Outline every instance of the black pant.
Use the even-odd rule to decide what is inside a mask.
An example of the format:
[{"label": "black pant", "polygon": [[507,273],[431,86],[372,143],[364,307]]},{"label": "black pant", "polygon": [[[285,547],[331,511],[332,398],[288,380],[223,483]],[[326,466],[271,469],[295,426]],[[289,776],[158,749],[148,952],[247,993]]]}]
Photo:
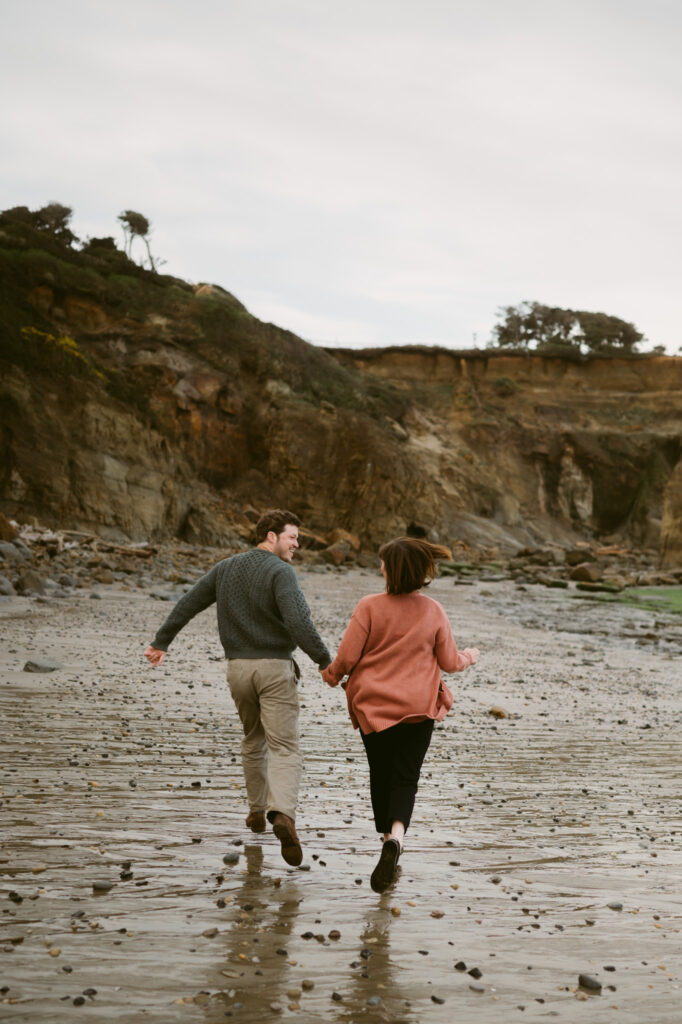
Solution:
[{"label": "black pant", "polygon": [[389,833],[394,820],[402,821],[407,831],[414,806],[422,764],[431,740],[434,724],[433,720],[429,719],[417,723],[403,722],[382,731],[365,734],[361,732],[369,765],[371,798],[376,828],[379,833]]}]

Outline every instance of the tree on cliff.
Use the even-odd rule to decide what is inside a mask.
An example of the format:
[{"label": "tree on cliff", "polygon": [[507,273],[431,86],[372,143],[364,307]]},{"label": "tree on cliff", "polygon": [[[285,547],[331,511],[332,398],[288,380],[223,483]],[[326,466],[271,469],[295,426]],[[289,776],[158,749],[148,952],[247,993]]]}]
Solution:
[{"label": "tree on cliff", "polygon": [[124,234],[124,243],[126,255],[130,258],[134,238],[139,237],[145,244],[151,271],[156,271],[161,262],[152,256],[149,243],[149,237],[151,229],[151,222],[142,214],[132,210],[125,210],[117,218],[122,226]]},{"label": "tree on cliff", "polygon": [[511,306],[503,308],[498,312],[502,320],[493,329],[492,348],[510,348],[522,351],[562,351],[575,353],[588,352],[634,352],[643,336],[633,324],[611,315],[551,307],[536,302],[524,301],[515,307]]},{"label": "tree on cliff", "polygon": [[71,207],[53,201],[34,211],[25,206],[14,207],[2,212],[3,219],[8,223],[25,224],[34,229],[54,237],[66,245],[71,245],[78,240],[76,235],[71,231],[69,224],[73,211]]}]

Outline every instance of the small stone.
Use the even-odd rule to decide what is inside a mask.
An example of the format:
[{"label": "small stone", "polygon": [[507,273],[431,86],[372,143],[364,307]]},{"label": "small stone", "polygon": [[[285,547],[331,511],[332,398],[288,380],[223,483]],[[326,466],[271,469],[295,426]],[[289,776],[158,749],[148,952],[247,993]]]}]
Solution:
[{"label": "small stone", "polygon": [[282,1004],[278,1002],[273,1002],[269,1004],[269,1007],[273,1012],[278,1013],[282,1012],[283,1008]]},{"label": "small stone", "polygon": [[623,903],[616,901],[611,902],[606,905],[610,909],[614,911],[623,911]]},{"label": "small stone", "polygon": [[223,856],[222,860],[225,865],[233,865],[238,863],[239,859],[239,852],[236,850],[230,850]]},{"label": "small stone", "polygon": [[113,887],[114,883],[110,881],[106,880],[96,880],[92,883],[93,893],[105,893],[110,891]]},{"label": "small stone", "polygon": [[468,974],[473,978],[479,980],[482,976],[482,972],[477,966],[468,971]]},{"label": "small stone", "polygon": [[297,988],[293,988],[287,991],[287,998],[293,1001],[297,1001],[302,995],[302,990]]},{"label": "small stone", "polygon": [[202,936],[209,939],[214,938],[220,933],[217,927],[213,927],[205,930],[202,932]]},{"label": "small stone", "polygon": [[444,912],[440,910],[433,910],[430,915],[432,918],[439,919],[443,917],[444,916]]},{"label": "small stone", "polygon": [[506,709],[499,705],[494,705],[488,709],[488,715],[500,719],[505,719],[509,717],[509,713]]},{"label": "small stone", "polygon": [[396,917],[399,917],[401,914],[401,908],[399,907],[392,907],[391,910],[391,914]]},{"label": "small stone", "polygon": [[579,987],[586,991],[597,993],[600,993],[602,989],[602,984],[597,979],[590,975],[586,974],[580,974],[578,981]]},{"label": "small stone", "polygon": [[460,960],[460,961],[455,964],[454,967],[455,970],[463,972],[467,970],[467,966],[466,966],[465,962]]},{"label": "small stone", "polygon": [[84,1005],[86,1001],[84,997],[82,996],[78,996],[73,999],[73,1005],[76,1006],[80,1006]]},{"label": "small stone", "polygon": [[311,991],[315,986],[313,981],[309,979],[303,979],[301,983],[303,990],[307,991]]},{"label": "small stone", "polygon": [[380,1006],[382,1003],[382,997],[375,995],[367,998],[367,1005],[374,1007]]},{"label": "small stone", "polygon": [[342,1001],[342,996],[339,992],[334,991],[331,996],[331,1000],[338,1002]]},{"label": "small stone", "polygon": [[329,932],[328,938],[335,941],[341,939],[341,934],[339,930],[334,929]]},{"label": "small stone", "polygon": [[431,1000],[433,1003],[441,1005],[445,1003],[445,999],[434,994],[431,995]]},{"label": "small stone", "polygon": [[53,947],[48,951],[50,956],[54,958],[59,956],[61,953],[61,949],[57,947]]},{"label": "small stone", "polygon": [[23,667],[23,671],[33,673],[49,673],[61,669],[63,666],[59,663],[55,661],[46,659],[40,660],[30,660],[25,663]]}]

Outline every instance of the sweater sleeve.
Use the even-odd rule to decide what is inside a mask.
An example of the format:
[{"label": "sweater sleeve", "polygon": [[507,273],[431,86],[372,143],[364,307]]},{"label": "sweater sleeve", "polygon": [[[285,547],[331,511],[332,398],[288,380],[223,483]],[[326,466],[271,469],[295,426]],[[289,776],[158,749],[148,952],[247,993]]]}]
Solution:
[{"label": "sweater sleeve", "polygon": [[354,611],[348,626],[341,641],[336,657],[327,670],[327,675],[334,685],[338,684],[342,678],[352,672],[362,656],[370,628],[370,616],[361,601]]},{"label": "sweater sleeve", "polygon": [[151,646],[159,650],[167,651],[168,647],[177,634],[192,618],[215,602],[216,598],[216,583],[218,566],[214,566],[207,574],[200,578],[197,582],[176,604],[157,632]]},{"label": "sweater sleeve", "polygon": [[458,651],[447,616],[443,610],[442,619],[437,630],[434,651],[439,666],[443,671],[451,673],[464,670],[472,664],[471,654]]},{"label": "sweater sleeve", "polygon": [[322,669],[329,665],[331,658],[328,650],[313,623],[309,607],[292,567],[287,567],[289,571],[277,573],[273,583],[275,598],[285,626],[293,642],[299,647]]}]

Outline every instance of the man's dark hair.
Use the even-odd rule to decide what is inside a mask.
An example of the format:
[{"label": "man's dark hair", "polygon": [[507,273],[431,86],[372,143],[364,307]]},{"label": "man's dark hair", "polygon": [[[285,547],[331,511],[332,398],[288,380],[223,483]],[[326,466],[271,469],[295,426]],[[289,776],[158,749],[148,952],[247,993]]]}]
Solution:
[{"label": "man's dark hair", "polygon": [[292,525],[297,527],[301,527],[301,521],[299,517],[291,511],[280,509],[272,509],[263,514],[257,523],[255,529],[256,543],[259,544],[265,541],[269,532],[273,532],[278,535],[283,532],[287,525]]},{"label": "man's dark hair", "polygon": [[425,540],[411,537],[402,537],[385,543],[379,550],[379,556],[384,564],[386,575],[386,593],[395,595],[413,592],[428,584],[436,576],[436,558],[451,558],[451,553],[447,548],[440,545],[432,544]]}]

